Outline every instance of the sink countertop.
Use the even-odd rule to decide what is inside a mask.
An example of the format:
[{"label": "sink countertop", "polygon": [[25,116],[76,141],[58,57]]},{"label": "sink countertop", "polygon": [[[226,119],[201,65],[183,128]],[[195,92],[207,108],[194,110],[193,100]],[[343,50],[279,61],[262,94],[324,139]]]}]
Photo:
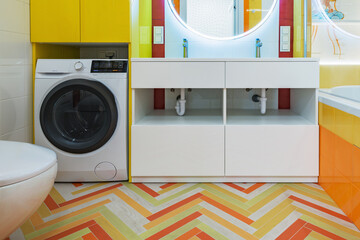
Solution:
[{"label": "sink countertop", "polygon": [[319,62],[319,59],[315,58],[132,58],[131,61],[134,62]]}]

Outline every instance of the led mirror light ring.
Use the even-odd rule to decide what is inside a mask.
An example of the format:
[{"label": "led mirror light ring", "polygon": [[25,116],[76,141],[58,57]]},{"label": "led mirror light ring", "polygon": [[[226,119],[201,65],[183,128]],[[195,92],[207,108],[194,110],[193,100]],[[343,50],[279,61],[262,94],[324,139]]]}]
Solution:
[{"label": "led mirror light ring", "polygon": [[248,35],[252,33],[262,26],[268,19],[272,14],[275,8],[278,1],[279,0],[274,0],[270,9],[269,10],[267,14],[259,23],[249,30],[241,34],[235,36],[229,37],[215,37],[204,34],[197,31],[191,27],[185,22],[182,20],[171,1],[173,0],[167,0],[169,6],[173,14],[182,25],[187,29],[205,38],[206,38],[214,40],[231,40],[240,38]]},{"label": "led mirror light ring", "polygon": [[335,24],[328,16],[325,11],[320,1],[322,0],[315,0],[316,4],[322,15],[331,26],[336,29],[342,33],[351,37],[360,39],[360,36],[356,35],[344,30],[340,27]]}]

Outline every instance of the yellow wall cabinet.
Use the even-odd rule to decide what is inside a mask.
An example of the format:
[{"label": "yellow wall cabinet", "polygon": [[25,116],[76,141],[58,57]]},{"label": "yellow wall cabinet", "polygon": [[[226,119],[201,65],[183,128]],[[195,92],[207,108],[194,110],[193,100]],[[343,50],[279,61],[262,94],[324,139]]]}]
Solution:
[{"label": "yellow wall cabinet", "polygon": [[130,42],[130,4],[129,0],[81,0],[81,42]]},{"label": "yellow wall cabinet", "polygon": [[115,42],[130,43],[130,0],[63,0],[59,1],[41,0],[31,0],[31,42],[38,42]]},{"label": "yellow wall cabinet", "polygon": [[79,0],[63,0],[59,1],[45,0],[31,0],[31,42],[80,42],[80,4]]}]

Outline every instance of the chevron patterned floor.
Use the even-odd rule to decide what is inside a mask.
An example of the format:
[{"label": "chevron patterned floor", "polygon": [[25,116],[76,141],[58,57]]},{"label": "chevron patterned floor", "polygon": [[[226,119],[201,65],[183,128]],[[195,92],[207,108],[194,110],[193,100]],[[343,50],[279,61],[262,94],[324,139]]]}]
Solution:
[{"label": "chevron patterned floor", "polygon": [[128,239],[132,240],[145,239],[232,239],[270,239],[296,240],[301,239],[360,239],[360,232],[336,205],[318,184],[236,184],[232,183],[214,184],[142,184],[120,183],[64,184],[57,183],[41,207],[23,226],[10,236],[10,240],[27,239],[46,239],[87,240]]}]

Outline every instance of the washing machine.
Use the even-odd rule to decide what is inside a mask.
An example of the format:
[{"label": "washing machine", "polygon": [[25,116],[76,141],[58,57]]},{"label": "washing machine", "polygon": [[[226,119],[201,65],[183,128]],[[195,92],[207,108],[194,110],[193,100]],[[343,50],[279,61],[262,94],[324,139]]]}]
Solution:
[{"label": "washing machine", "polygon": [[84,59],[39,59],[36,68],[34,98],[34,126],[35,144],[50,148],[56,152],[58,160],[58,167],[57,182],[83,182],[128,180],[128,174],[128,70],[128,61],[120,59],[112,60],[96,59],[92,60]]}]

